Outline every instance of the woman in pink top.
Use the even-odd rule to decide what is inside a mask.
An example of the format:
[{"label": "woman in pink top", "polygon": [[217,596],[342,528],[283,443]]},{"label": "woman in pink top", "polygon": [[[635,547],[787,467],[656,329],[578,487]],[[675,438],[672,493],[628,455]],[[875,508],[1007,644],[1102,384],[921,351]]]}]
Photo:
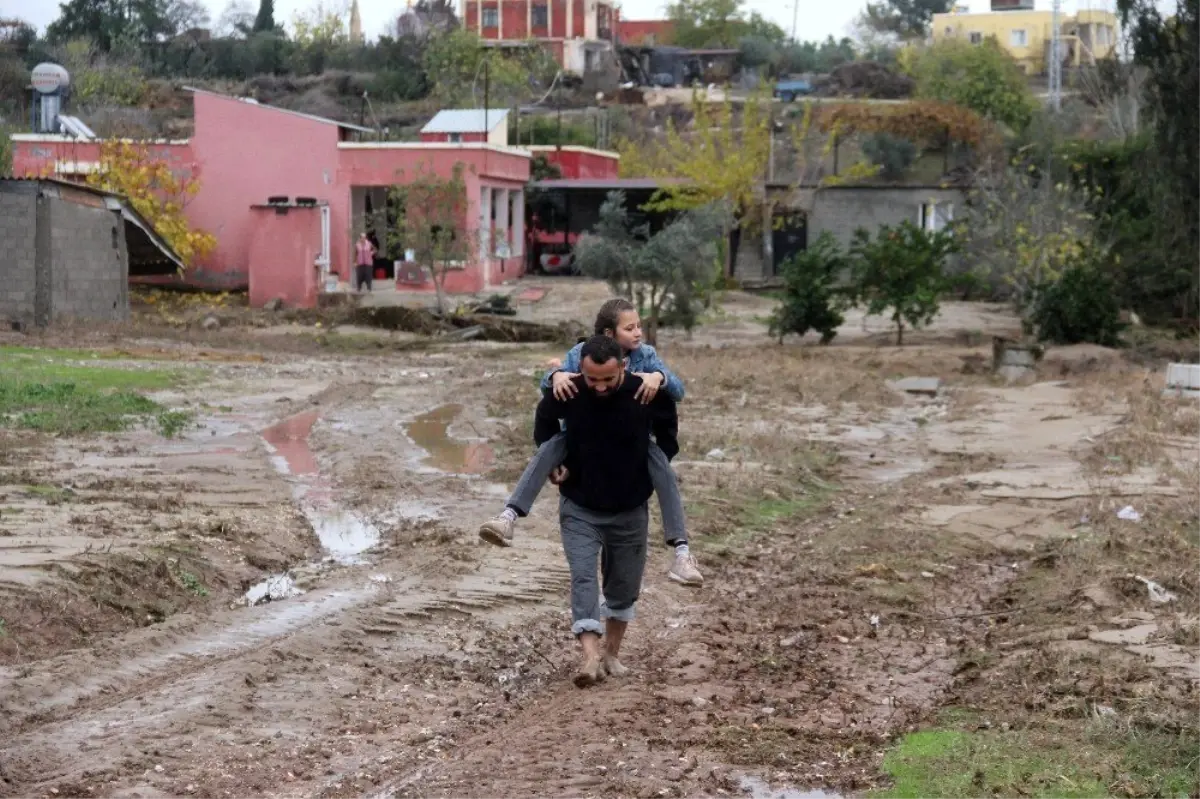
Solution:
[{"label": "woman in pink top", "polygon": [[365,283],[368,292],[372,290],[372,269],[376,249],[368,239],[367,234],[363,231],[355,245],[356,259],[355,275],[356,285],[356,290],[361,292]]}]

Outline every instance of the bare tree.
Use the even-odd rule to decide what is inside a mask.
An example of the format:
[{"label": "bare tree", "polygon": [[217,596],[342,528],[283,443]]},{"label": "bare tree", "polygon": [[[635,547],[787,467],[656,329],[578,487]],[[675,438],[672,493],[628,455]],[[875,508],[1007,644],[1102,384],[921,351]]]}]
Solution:
[{"label": "bare tree", "polygon": [[1143,123],[1142,109],[1145,99],[1147,70],[1129,60],[1113,59],[1101,60],[1096,66],[1080,70],[1080,88],[1085,100],[1099,110],[1110,134],[1118,138],[1131,138],[1141,132]]},{"label": "bare tree", "polygon": [[234,36],[245,36],[252,30],[255,19],[255,14],[247,0],[231,0],[218,18],[214,31],[215,35],[223,37]]}]

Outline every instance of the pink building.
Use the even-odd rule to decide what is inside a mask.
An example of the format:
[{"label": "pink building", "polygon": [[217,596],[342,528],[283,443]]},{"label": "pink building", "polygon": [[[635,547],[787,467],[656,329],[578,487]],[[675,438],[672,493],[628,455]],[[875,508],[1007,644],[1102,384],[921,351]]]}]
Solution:
[{"label": "pink building", "polygon": [[[193,90],[195,133],[188,141],[146,142],[150,152],[199,177],[201,189],[185,210],[191,223],[216,235],[217,250],[187,272],[187,282],[200,285],[251,288],[251,302],[259,305],[277,296],[294,305],[313,305],[319,292],[352,277],[353,240],[375,220],[387,219],[388,188],[421,171],[449,177],[461,163],[468,196],[466,226],[481,242],[477,258],[455,270],[447,279],[448,291],[475,292],[523,274],[525,201],[524,188],[530,177],[530,152],[491,142],[430,141],[405,143],[362,140],[369,129],[200,90]],[[98,167],[99,141],[83,141],[60,135],[21,134],[14,136],[14,173],[20,176],[49,175],[79,179]],[[433,288],[432,281],[401,259],[395,278],[408,289]],[[383,242],[387,231],[374,231]]]}]

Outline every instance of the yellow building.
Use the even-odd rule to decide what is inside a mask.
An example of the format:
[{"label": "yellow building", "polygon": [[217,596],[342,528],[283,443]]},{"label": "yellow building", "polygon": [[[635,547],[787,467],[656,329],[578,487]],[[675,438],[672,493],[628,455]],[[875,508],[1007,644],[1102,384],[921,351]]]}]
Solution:
[{"label": "yellow building", "polygon": [[[931,27],[934,42],[958,37],[977,45],[987,38],[994,38],[1022,67],[1028,75],[1043,75],[1047,68],[1052,28],[1052,12],[1047,10],[1015,10],[984,13],[966,13],[958,11],[933,15]],[[1117,18],[1112,12],[1101,10],[1081,10],[1075,16],[1061,15],[1060,49],[1064,66],[1090,65],[1112,55],[1117,43]]]}]

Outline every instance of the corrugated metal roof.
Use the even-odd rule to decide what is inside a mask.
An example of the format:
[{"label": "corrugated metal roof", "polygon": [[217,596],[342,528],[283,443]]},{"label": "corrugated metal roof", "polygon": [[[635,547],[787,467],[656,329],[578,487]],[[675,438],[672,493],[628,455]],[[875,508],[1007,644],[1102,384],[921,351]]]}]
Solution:
[{"label": "corrugated metal roof", "polygon": [[486,113],[486,131],[490,132],[507,120],[508,109],[469,109],[448,109],[440,111],[422,128],[421,133],[466,133],[485,132],[485,114]]},{"label": "corrugated metal roof", "polygon": [[231,96],[194,87],[184,86],[182,90],[198,94],[204,94],[234,101],[241,102],[282,113],[289,114],[321,123],[330,124],[346,129],[364,133],[376,133],[373,129],[331,119],[260,103],[250,98]]},{"label": "corrugated metal roof", "polygon": [[[51,177],[26,177],[11,175],[0,175],[0,182],[46,183],[88,193],[103,198],[105,207],[112,211],[119,212],[125,222],[139,230],[145,236],[147,247],[140,248],[141,252],[135,253],[143,260],[148,262],[171,263],[171,272],[185,267],[182,260],[169,244],[157,233],[149,222],[120,194],[64,179]],[[127,242],[132,260],[135,255],[133,242]],[[144,269],[143,273],[148,274],[165,272]],[[151,254],[147,250],[157,250],[158,258]]]}]

